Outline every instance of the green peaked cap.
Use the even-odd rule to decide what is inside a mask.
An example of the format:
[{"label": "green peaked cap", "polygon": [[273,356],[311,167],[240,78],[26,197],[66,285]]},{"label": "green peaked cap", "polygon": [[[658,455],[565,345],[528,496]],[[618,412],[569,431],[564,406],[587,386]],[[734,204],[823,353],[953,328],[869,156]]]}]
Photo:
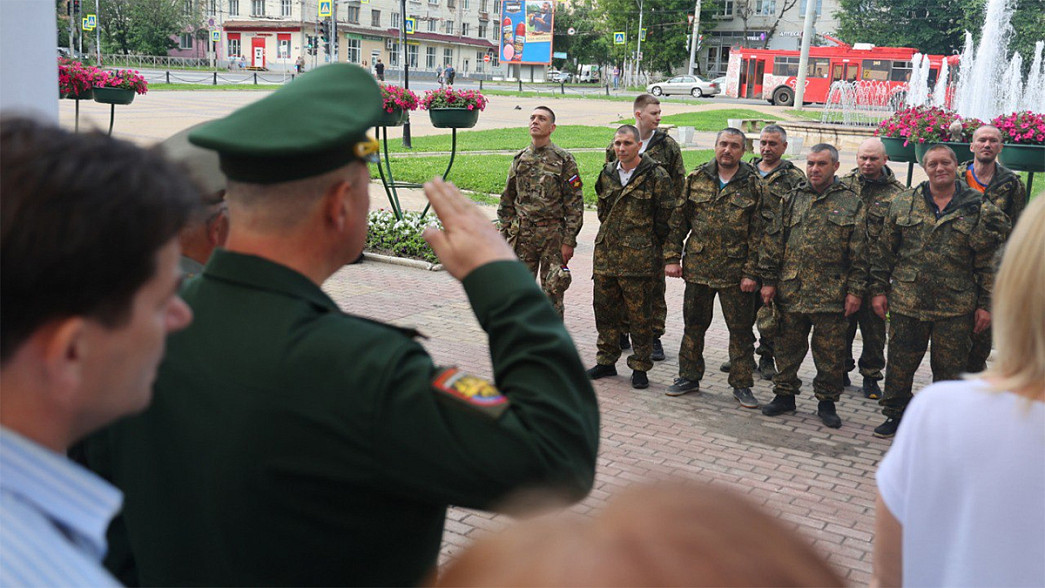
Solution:
[{"label": "green peaked cap", "polygon": [[381,90],[371,75],[358,66],[349,64],[330,64],[302,75],[265,98],[237,110],[228,116],[200,127],[189,134],[189,142],[218,152],[222,170],[230,180],[266,184],[286,182],[315,176],[340,167],[359,157],[355,154],[354,145],[367,140],[367,131],[379,120],[382,104]]}]

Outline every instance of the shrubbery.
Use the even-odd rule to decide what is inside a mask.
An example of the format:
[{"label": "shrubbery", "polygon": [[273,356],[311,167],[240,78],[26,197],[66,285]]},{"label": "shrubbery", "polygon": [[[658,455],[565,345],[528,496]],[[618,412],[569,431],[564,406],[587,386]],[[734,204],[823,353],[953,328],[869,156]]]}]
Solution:
[{"label": "shrubbery", "polygon": [[434,263],[438,262],[438,258],[421,235],[427,226],[443,227],[434,213],[423,216],[418,212],[404,211],[402,220],[397,220],[393,212],[387,208],[369,212],[369,229],[366,244],[366,250],[389,255],[419,259]]}]

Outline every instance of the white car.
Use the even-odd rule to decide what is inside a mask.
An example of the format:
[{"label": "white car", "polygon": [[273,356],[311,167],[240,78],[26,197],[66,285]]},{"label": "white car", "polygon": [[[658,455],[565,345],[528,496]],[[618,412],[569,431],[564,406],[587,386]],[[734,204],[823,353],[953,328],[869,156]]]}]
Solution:
[{"label": "white car", "polygon": [[682,75],[674,77],[665,81],[653,83],[647,86],[647,91],[655,96],[688,94],[696,97],[709,96],[713,96],[721,93],[721,87],[716,83],[706,81],[697,76]]},{"label": "white car", "polygon": [[564,82],[569,83],[572,78],[572,74],[568,72],[564,72],[556,70],[549,70],[546,75],[546,81],[555,83]]}]

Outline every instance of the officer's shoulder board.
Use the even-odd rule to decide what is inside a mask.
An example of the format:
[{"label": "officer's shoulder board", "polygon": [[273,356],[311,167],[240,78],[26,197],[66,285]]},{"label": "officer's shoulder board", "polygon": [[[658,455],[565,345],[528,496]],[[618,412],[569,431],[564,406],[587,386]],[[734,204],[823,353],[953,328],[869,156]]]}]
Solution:
[{"label": "officer's shoulder board", "polygon": [[490,381],[461,370],[455,367],[451,367],[437,371],[432,381],[432,389],[443,398],[455,405],[474,410],[491,419],[497,419],[507,410],[510,404],[509,399]]}]

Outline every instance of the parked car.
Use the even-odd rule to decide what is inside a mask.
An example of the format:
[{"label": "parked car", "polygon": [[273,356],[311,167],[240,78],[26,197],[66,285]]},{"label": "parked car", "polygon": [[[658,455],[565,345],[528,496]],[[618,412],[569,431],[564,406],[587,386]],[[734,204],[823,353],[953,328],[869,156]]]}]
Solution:
[{"label": "parked car", "polygon": [[568,72],[564,72],[557,70],[548,70],[548,71],[545,77],[546,81],[558,83],[563,82],[569,83],[572,79],[572,74]]},{"label": "parked car", "polygon": [[723,75],[715,78],[711,80],[711,82],[718,85],[721,91],[723,91],[726,83],[727,76]]},{"label": "parked car", "polygon": [[653,83],[647,86],[647,91],[655,96],[689,94],[695,97],[709,96],[713,96],[721,93],[721,86],[716,83],[706,81],[697,76],[682,75],[674,77],[665,81]]}]

